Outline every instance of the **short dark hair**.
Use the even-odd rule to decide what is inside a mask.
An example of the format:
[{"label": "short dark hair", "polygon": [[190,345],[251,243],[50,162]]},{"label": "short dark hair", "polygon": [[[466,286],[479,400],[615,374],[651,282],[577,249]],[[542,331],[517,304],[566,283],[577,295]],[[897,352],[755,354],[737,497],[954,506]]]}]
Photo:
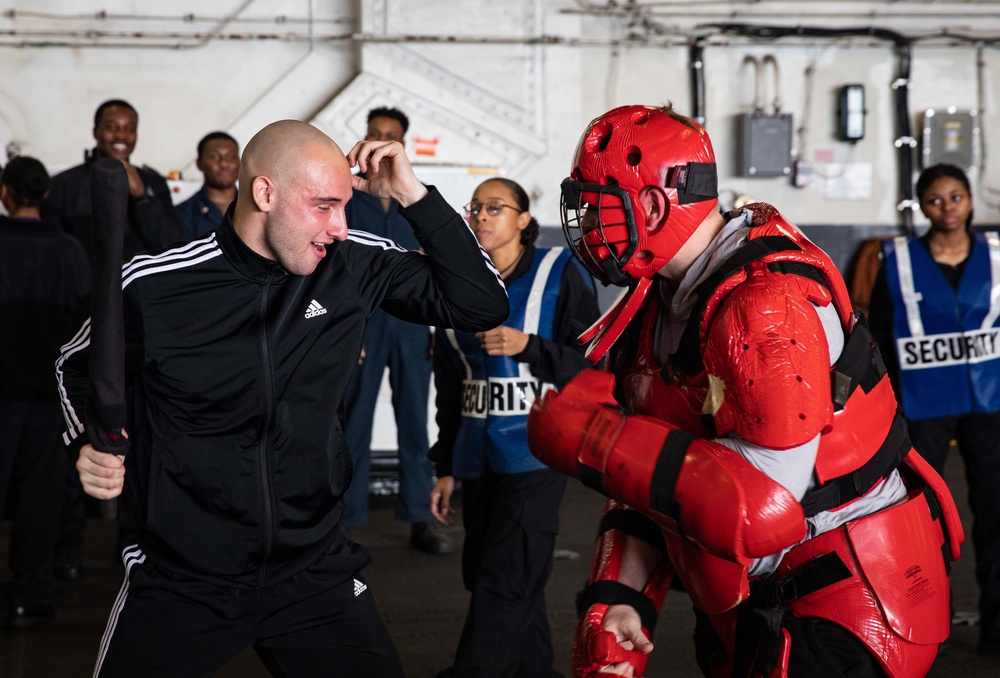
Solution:
[{"label": "short dark hair", "polygon": [[675,110],[672,102],[669,102],[663,106],[659,107],[661,111],[667,115],[672,119],[696,131],[701,131],[702,128],[692,119],[679,113]]},{"label": "short dark hair", "polygon": [[208,142],[213,140],[222,139],[233,142],[239,151],[239,145],[235,138],[234,138],[228,133],[221,131],[214,131],[204,136],[199,142],[197,148],[197,154],[200,159]]},{"label": "short dark hair", "polygon": [[404,136],[409,128],[409,122],[408,118],[404,113],[397,109],[392,107],[377,107],[369,111],[367,118],[367,123],[371,123],[374,118],[379,117],[385,117],[393,119],[397,121],[401,124]]},{"label": "short dark hair", "polygon": [[924,170],[920,175],[916,184],[916,192],[918,200],[922,200],[924,195],[933,183],[937,180],[944,177],[952,178],[962,183],[968,193],[971,195],[971,186],[968,178],[964,170],[954,165],[941,163],[931,166]]},{"label": "short dark hair", "polygon": [[95,113],[94,118],[94,126],[95,128],[99,126],[101,118],[105,110],[112,107],[121,107],[129,109],[135,114],[137,122],[138,120],[138,113],[134,107],[127,101],[120,99],[110,99],[100,104]]},{"label": "short dark hair", "polygon": [[21,207],[38,207],[49,190],[50,184],[50,177],[44,165],[37,159],[27,156],[18,156],[9,161],[0,174],[0,183],[6,186],[16,206]]}]

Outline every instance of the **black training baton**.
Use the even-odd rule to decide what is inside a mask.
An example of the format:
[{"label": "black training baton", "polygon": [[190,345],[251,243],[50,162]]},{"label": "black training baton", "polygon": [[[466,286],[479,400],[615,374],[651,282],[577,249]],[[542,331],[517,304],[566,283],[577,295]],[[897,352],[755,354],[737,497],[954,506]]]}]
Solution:
[{"label": "black training baton", "polygon": [[[125,386],[124,333],[122,299],[122,272],[123,244],[129,194],[127,173],[122,162],[107,157],[95,161],[91,171],[92,239],[91,261],[92,269],[91,331],[89,366],[90,379],[85,415],[85,422],[91,444],[96,451],[124,456],[130,444],[123,434],[126,417]],[[117,516],[117,498],[100,501],[101,517],[111,520]]]}]

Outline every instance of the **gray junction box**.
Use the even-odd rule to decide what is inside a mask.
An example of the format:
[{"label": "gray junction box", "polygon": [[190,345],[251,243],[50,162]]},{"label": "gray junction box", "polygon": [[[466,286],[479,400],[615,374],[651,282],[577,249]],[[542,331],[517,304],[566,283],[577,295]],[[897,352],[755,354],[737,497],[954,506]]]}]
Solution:
[{"label": "gray junction box", "polygon": [[922,166],[926,168],[941,163],[954,165],[968,172],[974,169],[978,162],[979,137],[980,133],[976,109],[959,109],[949,107],[937,109],[927,109],[924,114],[922,142]]},{"label": "gray junction box", "polygon": [[738,116],[738,161],[737,174],[746,177],[771,177],[790,176],[792,172],[792,151],[793,123],[791,114],[768,114],[756,112]]}]

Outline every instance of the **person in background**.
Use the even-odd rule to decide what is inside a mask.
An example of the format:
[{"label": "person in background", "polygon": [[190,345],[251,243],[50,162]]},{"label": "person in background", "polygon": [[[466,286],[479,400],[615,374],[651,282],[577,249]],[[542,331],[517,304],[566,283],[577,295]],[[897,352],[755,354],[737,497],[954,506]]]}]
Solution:
[{"label": "person in background", "polygon": [[577,675],[643,675],[661,603],[676,580],[682,584],[697,612],[694,642],[698,664],[706,676],[905,677],[926,675],[950,631],[949,560],[957,558],[964,536],[952,496],[941,478],[911,446],[877,347],[862,318],[853,312],[845,283],[831,260],[771,205],[756,202],[725,214],[719,213],[716,156],[705,128],[669,107],[621,106],[598,117],[584,130],[562,187],[564,229],[571,246],[595,277],[627,289],[595,327],[587,357],[596,361],[608,351],[609,372],[586,370],[563,388],[535,401],[528,419],[528,444],[536,457],[612,498],[602,520],[588,585],[578,599],[579,619],[572,660]]},{"label": "person in background", "polygon": [[[369,320],[365,335],[363,359],[355,370],[348,387],[346,437],[354,468],[352,484],[345,497],[346,506],[343,523],[349,529],[364,526],[367,521],[372,435],[375,410],[384,371],[388,366],[393,410],[397,432],[399,468],[399,493],[395,519],[410,524],[410,546],[428,554],[453,553],[453,543],[433,526],[428,499],[433,482],[431,463],[428,458],[428,404],[431,373],[431,333],[426,326],[410,323],[377,310]],[[346,211],[349,228],[385,238],[409,250],[419,250],[420,246],[395,201],[355,191]],[[410,122],[399,109],[380,107],[368,112],[366,140],[403,142]]]},{"label": "person in background", "polygon": [[96,144],[92,151],[85,152],[85,162],[53,176],[49,197],[43,203],[42,216],[59,224],[66,231],[81,241],[89,253],[93,225],[91,221],[90,180],[92,162],[98,158],[105,157],[121,160],[127,171],[129,186],[128,219],[124,242],[123,261],[140,251],[161,248],[181,239],[180,224],[176,216],[165,179],[152,168],[134,165],[131,157],[138,139],[138,114],[132,104],[120,99],[112,99],[102,103],[95,112],[93,134]]},{"label": "person in background", "polygon": [[196,194],[176,206],[177,215],[182,227],[182,238],[186,240],[195,238],[214,230],[222,221],[222,216],[230,204],[236,200],[240,159],[238,142],[226,132],[216,131],[205,135],[198,144],[197,151],[198,155],[196,165],[203,175],[204,183]]},{"label": "person in background", "polygon": [[7,505],[7,496],[13,497],[13,524],[11,529],[9,562],[12,572],[7,620],[11,627],[26,627],[50,622],[55,614],[52,597],[53,559],[66,459],[61,438],[62,421],[59,406],[59,395],[52,382],[51,370],[62,346],[87,314],[91,280],[87,256],[81,244],[58,227],[40,220],[40,205],[49,188],[50,178],[41,161],[22,155],[11,160],[0,175],[0,199],[9,216],[0,216],[0,415],[0,510]]},{"label": "person in background", "polygon": [[543,591],[552,571],[559,509],[567,479],[530,455],[526,433],[527,414],[533,400],[548,389],[561,387],[589,365],[578,338],[599,316],[593,280],[565,248],[535,247],[540,225],[530,213],[528,196],[519,183],[500,177],[481,183],[465,210],[475,236],[505,280],[512,314],[501,326],[477,334],[437,329],[434,370],[439,438],[431,450],[438,478],[430,497],[433,516],[444,525],[452,525],[454,512],[451,503],[457,479],[462,483],[462,512],[465,537],[462,555],[463,582],[472,595],[453,666],[437,674],[441,677],[485,678],[517,675],[538,678],[560,675],[553,670],[553,650]]},{"label": "person in background", "polygon": [[[150,167],[133,165],[132,156],[138,137],[138,113],[129,102],[119,99],[110,99],[100,104],[94,114],[93,136],[96,143],[93,150],[85,152],[85,162],[53,176],[50,193],[42,205],[42,218],[56,224],[80,241],[89,255],[91,244],[92,215],[90,186],[92,165],[95,160],[103,157],[116,159],[122,162],[127,171],[129,192],[126,227],[123,243],[123,262],[140,251],[161,248],[181,239],[181,227],[174,210],[169,189],[163,177]],[[65,493],[56,550],[55,575],[57,579],[73,581],[83,577],[82,553],[86,516],[84,496],[74,469],[68,468]],[[131,520],[126,511],[120,511],[118,517],[120,534],[116,546],[119,551],[129,540]]]},{"label": "person in background", "polygon": [[[110,615],[94,676],[208,676],[251,646],[274,676],[327,675],[397,677],[404,673],[361,570],[371,561],[368,551],[345,538],[340,526],[343,493],[351,481],[351,467],[342,432],[345,384],[361,353],[365,320],[377,306],[413,321],[474,331],[494,326],[509,312],[504,286],[461,218],[435,190],[417,181],[400,143],[360,141],[346,156],[328,136],[305,122],[286,120],[267,125],[248,142],[241,165],[240,195],[214,236],[135,258],[123,269],[125,369],[131,383],[129,449],[124,458],[96,450],[82,421],[87,403],[88,351],[103,340],[88,322],[64,348],[55,371],[65,395],[66,441],[78,454],[77,468],[86,492],[101,500],[123,495],[136,517],[136,541],[122,553],[127,577]],[[347,229],[344,209],[353,188],[398,201],[427,254],[414,253]],[[367,177],[352,176],[350,166],[359,166]]]},{"label": "person in background", "polygon": [[922,171],[915,188],[922,212],[930,221],[930,228],[922,237],[898,237],[884,242],[883,265],[873,287],[869,315],[873,334],[879,343],[907,418],[910,437],[916,450],[941,474],[952,440],[956,441],[964,463],[973,518],[972,538],[979,588],[980,654],[1000,661],[1000,340],[1000,236],[995,232],[973,233],[973,201],[969,179],[962,169],[941,163]]}]

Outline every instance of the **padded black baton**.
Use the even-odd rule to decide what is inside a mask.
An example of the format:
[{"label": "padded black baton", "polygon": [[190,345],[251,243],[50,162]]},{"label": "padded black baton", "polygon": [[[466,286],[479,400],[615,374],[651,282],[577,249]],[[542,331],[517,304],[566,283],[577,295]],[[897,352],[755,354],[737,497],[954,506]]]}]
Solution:
[{"label": "padded black baton", "polygon": [[[92,284],[91,316],[90,379],[85,416],[85,422],[91,443],[97,451],[123,456],[130,446],[123,433],[126,418],[125,387],[124,333],[122,299],[122,272],[123,244],[129,194],[127,173],[123,164],[118,160],[103,158],[94,162],[91,177],[92,226],[92,244],[91,259],[93,279]],[[101,500],[101,516],[110,520],[117,516],[117,499]]]}]

